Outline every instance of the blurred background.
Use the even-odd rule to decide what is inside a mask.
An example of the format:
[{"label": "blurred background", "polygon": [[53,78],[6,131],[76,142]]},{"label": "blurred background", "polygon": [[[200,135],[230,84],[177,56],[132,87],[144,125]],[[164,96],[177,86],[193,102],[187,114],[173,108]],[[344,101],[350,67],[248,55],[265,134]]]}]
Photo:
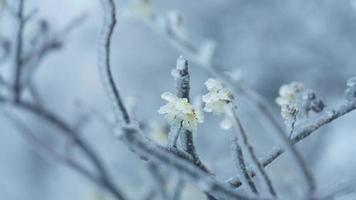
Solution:
[{"label": "blurred background", "polygon": [[[220,70],[233,75],[240,82],[254,89],[267,99],[277,119],[283,123],[278,106],[275,102],[280,85],[298,80],[317,92],[330,109],[342,104],[346,80],[356,74],[356,0],[299,0],[293,1],[271,0],[267,1],[253,0],[186,0],[174,1],[152,0],[149,11],[162,16],[173,11],[182,18],[186,38],[198,47],[209,41],[217,45],[212,59],[221,66]],[[84,15],[85,20],[64,36],[60,48],[43,59],[33,78],[45,106],[70,124],[74,124],[79,115],[88,115],[95,111],[110,120],[112,116],[111,107],[100,81],[97,63],[97,41],[102,23],[102,9],[99,0],[63,0],[59,1],[41,0],[26,0],[24,13],[29,13],[37,8],[37,12],[25,28],[25,41],[30,39],[37,31],[41,21],[45,20],[50,34],[60,31],[75,18]],[[170,74],[179,55],[190,57],[175,47],[160,33],[146,23],[142,16],[130,16],[133,2],[125,0],[117,0],[118,20],[112,43],[112,65],[115,79],[127,105],[131,108],[135,118],[151,128],[165,123],[157,111],[164,103],[159,96],[164,91],[175,92],[174,80]],[[112,198],[94,184],[57,160],[47,152],[28,141],[2,114],[0,120],[0,199],[9,200],[52,200],[75,199],[91,200]],[[356,113],[351,113],[320,129],[298,145],[321,190],[342,182],[355,179],[356,153]],[[100,155],[115,182],[132,199],[143,199],[153,184],[147,166],[121,142],[115,139],[105,125],[96,119],[91,119],[82,129],[80,134]],[[220,129],[218,125],[221,119],[207,114],[205,121],[194,135],[197,148],[202,160],[214,171],[221,182],[237,173],[230,156],[229,132]],[[239,115],[259,156],[264,156],[279,143],[272,138],[274,130],[246,100],[236,95]],[[266,169],[280,192],[287,199],[296,198],[304,186],[288,156],[283,156]],[[86,164],[82,156],[58,130],[43,120],[14,109],[9,109],[25,121],[38,136],[60,152],[66,152]],[[204,83],[210,76],[197,62],[190,62],[191,96],[195,97],[206,93]],[[16,20],[2,4],[0,23],[0,37],[15,41]],[[204,195],[192,185],[188,184],[184,190],[182,199],[204,199]],[[11,55],[1,63],[0,73],[7,79],[11,80]],[[178,176],[174,172],[163,168],[165,176]],[[17,0],[8,0],[9,6],[16,8]],[[350,194],[346,199],[356,198]]]}]

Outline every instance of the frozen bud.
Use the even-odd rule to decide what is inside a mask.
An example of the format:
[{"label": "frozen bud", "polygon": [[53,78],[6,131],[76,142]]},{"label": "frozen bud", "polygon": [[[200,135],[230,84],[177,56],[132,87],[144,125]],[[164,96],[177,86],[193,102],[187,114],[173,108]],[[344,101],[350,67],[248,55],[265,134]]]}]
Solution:
[{"label": "frozen bud", "polygon": [[347,84],[347,87],[345,91],[345,95],[347,100],[351,101],[356,99],[356,77],[353,77],[348,80],[346,86]]},{"label": "frozen bud", "polygon": [[166,100],[167,104],[161,107],[158,112],[161,114],[165,115],[166,119],[167,119],[169,124],[173,126],[179,127],[181,126],[185,129],[192,131],[196,129],[197,125],[197,123],[203,123],[204,119],[203,113],[200,110],[193,108],[193,106],[189,103],[187,98],[179,98],[175,95],[171,93],[167,92],[166,92],[161,95],[162,99]]},{"label": "frozen bud", "polygon": [[324,102],[320,99],[318,98],[315,92],[311,90],[307,90],[303,95],[303,103],[302,101],[304,111],[308,116],[308,114],[311,110],[317,113],[322,112],[325,106]]}]

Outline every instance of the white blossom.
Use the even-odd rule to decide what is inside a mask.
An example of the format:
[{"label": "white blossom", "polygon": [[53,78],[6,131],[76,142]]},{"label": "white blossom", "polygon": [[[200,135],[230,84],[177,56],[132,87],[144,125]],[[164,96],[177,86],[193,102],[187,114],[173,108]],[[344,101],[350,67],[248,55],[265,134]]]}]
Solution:
[{"label": "white blossom", "polygon": [[161,98],[167,101],[168,101],[168,103],[160,108],[158,112],[161,114],[164,114],[168,121],[172,126],[181,126],[186,129],[192,131],[196,129],[197,125],[197,123],[203,123],[204,119],[203,113],[199,111],[201,110],[196,109],[189,103],[187,98],[179,98],[175,95],[171,93],[167,92],[166,92],[161,95]]},{"label": "white blossom", "polygon": [[282,85],[279,90],[279,97],[277,97],[276,101],[278,105],[282,106],[287,105],[295,104],[296,98],[298,93],[302,92],[304,90],[304,86],[302,83],[296,82],[291,82],[290,84]]},{"label": "white blossom", "polygon": [[234,122],[233,116],[231,112],[231,105],[230,105],[234,98],[231,92],[225,88],[223,86],[221,82],[217,80],[213,79],[208,79],[205,83],[206,86],[209,92],[207,94],[203,95],[202,99],[205,104],[204,111],[209,112],[211,112],[215,114],[224,114],[224,118],[221,122],[220,124],[221,128],[225,129],[229,129],[233,126]]},{"label": "white blossom", "polygon": [[205,104],[204,111],[208,112],[212,112],[217,114],[221,113],[225,113],[226,109],[226,105],[230,103],[233,99],[233,96],[231,92],[225,88],[223,86],[221,82],[217,80],[213,79],[208,79],[205,83],[206,86],[209,92],[207,94],[203,95],[202,99]]},{"label": "white blossom", "polygon": [[291,82],[290,84],[282,85],[279,90],[279,97],[276,98],[276,102],[280,107],[281,105],[281,113],[282,117],[286,120],[290,120],[294,119],[297,113],[297,104],[296,106],[297,95],[303,91],[305,86],[301,83],[297,82]]}]

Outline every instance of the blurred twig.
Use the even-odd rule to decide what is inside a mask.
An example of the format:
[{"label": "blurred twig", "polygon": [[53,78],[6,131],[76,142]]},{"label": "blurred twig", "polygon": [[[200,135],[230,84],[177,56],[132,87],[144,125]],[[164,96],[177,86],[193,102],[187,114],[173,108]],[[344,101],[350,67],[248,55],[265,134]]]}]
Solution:
[{"label": "blurred twig", "polygon": [[20,84],[21,78],[21,73],[23,65],[23,36],[25,23],[24,10],[24,6],[25,0],[19,0],[18,11],[17,9],[16,17],[18,25],[16,35],[14,55],[14,95],[15,101],[19,101],[20,97],[21,83]]},{"label": "blurred twig", "polygon": [[76,145],[84,154],[95,167],[100,175],[100,179],[106,187],[105,188],[114,195],[117,199],[121,200],[126,199],[122,193],[118,188],[112,181],[109,175],[107,170],[104,166],[102,161],[99,156],[90,145],[81,138],[79,136],[74,129],[61,119],[53,113],[46,109],[35,104],[21,100],[18,102],[12,101],[3,97],[2,96],[1,100],[3,104],[13,105],[17,108],[21,109],[43,119],[56,127],[61,130],[61,131],[65,136],[73,138],[73,141]]},{"label": "blurred twig", "polygon": [[249,187],[252,192],[256,194],[260,194],[259,193],[253,180],[252,179],[252,178],[248,172],[243,152],[238,140],[238,138],[236,134],[233,134],[231,138],[231,152],[233,160],[236,166],[241,173],[240,173],[243,178],[244,185]]},{"label": "blurred twig", "polygon": [[157,164],[152,162],[148,162],[148,169],[155,183],[156,189],[160,195],[161,199],[163,200],[167,200],[168,198],[167,188],[166,183],[166,178],[161,172],[158,165]]}]

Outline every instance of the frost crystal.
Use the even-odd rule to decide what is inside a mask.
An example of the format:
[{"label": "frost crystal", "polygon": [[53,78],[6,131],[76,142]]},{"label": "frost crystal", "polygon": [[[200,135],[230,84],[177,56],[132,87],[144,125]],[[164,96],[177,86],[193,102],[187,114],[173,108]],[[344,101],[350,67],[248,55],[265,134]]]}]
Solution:
[{"label": "frost crystal", "polygon": [[226,129],[230,129],[233,125],[234,123],[233,116],[229,108],[230,108],[230,104],[233,100],[234,98],[231,92],[225,88],[223,86],[221,82],[217,80],[213,79],[208,79],[205,83],[206,86],[209,92],[207,94],[203,95],[202,99],[205,104],[204,111],[209,112],[211,112],[215,114],[225,114],[224,120],[220,123],[221,128]]},{"label": "frost crystal", "polygon": [[168,92],[166,92],[161,95],[161,98],[167,101],[168,101],[168,103],[160,108],[158,112],[165,115],[169,123],[173,126],[177,126],[177,127],[181,126],[186,129],[192,131],[196,129],[197,125],[197,123],[203,123],[204,119],[203,113],[198,110],[193,108],[193,107],[188,101],[188,99],[184,98],[179,98],[173,94]]}]

